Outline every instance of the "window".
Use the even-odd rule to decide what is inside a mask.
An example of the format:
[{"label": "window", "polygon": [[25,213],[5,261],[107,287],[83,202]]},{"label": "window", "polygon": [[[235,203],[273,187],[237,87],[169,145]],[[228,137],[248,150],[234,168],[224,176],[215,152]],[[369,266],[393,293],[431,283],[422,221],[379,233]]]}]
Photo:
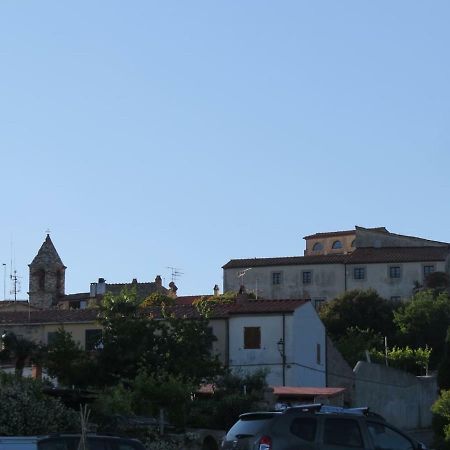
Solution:
[{"label": "window", "polygon": [[355,248],[356,244],[356,240],[353,240],[351,243],[351,247],[354,248]]},{"label": "window", "polygon": [[325,421],[324,434],[324,444],[329,445],[334,445],[344,447],[360,448],[363,447],[363,443],[360,430],[357,421],[350,419],[328,419]]},{"label": "window", "polygon": [[435,271],[435,269],[434,265],[427,265],[423,266],[423,273],[425,278],[429,275]]},{"label": "window", "polygon": [[272,275],[272,285],[280,285],[282,282],[282,273],[280,272],[273,272]]},{"label": "window", "polygon": [[50,345],[54,343],[57,335],[58,334],[55,330],[55,332],[48,332],[47,335],[47,345]]},{"label": "window", "polygon": [[303,284],[311,284],[312,280],[312,272],[310,271],[303,271],[302,274],[302,280]]},{"label": "window", "polygon": [[301,439],[311,442],[313,442],[315,439],[317,424],[316,419],[312,418],[308,418],[304,417],[305,418],[295,418],[292,422],[290,428],[290,432]]},{"label": "window", "polygon": [[356,267],[358,268],[354,268],[354,279],[357,280],[364,280],[365,278],[365,268],[361,267]]},{"label": "window", "polygon": [[261,347],[261,334],[260,327],[244,327],[244,348],[247,349],[260,349]]},{"label": "window", "polygon": [[400,302],[401,300],[401,296],[391,296],[390,299],[393,302]]},{"label": "window", "polygon": [[316,362],[319,366],[321,363],[321,346],[318,342],[316,345]]},{"label": "window", "polygon": [[342,249],[343,246],[342,245],[341,241],[337,240],[338,241],[334,241],[332,245],[332,249]]},{"label": "window", "polygon": [[381,450],[395,449],[402,450],[410,450],[414,449],[413,443],[405,436],[383,424],[375,422],[367,422],[367,427],[370,435],[373,441],[374,448]]},{"label": "window", "polygon": [[98,345],[101,341],[102,337],[102,330],[100,329],[88,329],[86,330],[85,331],[85,348],[88,352],[89,351],[95,350]]},{"label": "window", "polygon": [[392,279],[397,279],[401,278],[401,271],[400,266],[390,266],[389,269],[389,277]]},{"label": "window", "polygon": [[323,305],[326,300],[325,298],[315,298],[314,301],[314,307],[316,311],[319,311]]},{"label": "window", "polygon": [[316,242],[313,247],[312,250],[315,251],[319,251],[323,250],[323,244],[319,242]]}]

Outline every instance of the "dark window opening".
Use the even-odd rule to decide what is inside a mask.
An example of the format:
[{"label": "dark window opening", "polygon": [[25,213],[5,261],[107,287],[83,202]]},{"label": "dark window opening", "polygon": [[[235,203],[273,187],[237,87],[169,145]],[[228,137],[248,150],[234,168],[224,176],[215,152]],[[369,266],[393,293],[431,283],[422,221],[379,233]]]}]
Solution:
[{"label": "dark window opening", "polygon": [[260,327],[244,327],[244,348],[247,349],[260,349],[261,347],[261,334]]}]

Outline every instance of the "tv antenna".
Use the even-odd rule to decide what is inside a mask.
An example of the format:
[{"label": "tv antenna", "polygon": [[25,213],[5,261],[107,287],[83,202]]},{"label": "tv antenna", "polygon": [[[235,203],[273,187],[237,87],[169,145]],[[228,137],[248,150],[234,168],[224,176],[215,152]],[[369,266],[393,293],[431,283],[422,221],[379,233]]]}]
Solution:
[{"label": "tv antenna", "polygon": [[15,269],[12,274],[10,276],[12,288],[11,287],[10,294],[14,294],[14,301],[17,301],[17,295],[20,291],[21,287],[20,282],[20,278],[22,278],[17,275],[17,271]]},{"label": "tv antenna", "polygon": [[240,285],[243,286],[244,284],[244,278],[247,271],[251,270],[251,268],[246,268],[238,273],[237,277],[240,278]]},{"label": "tv antenna", "polygon": [[171,270],[171,281],[176,284],[177,279],[183,275],[184,273],[180,271],[181,269],[175,267],[169,266],[166,267],[166,268]]}]

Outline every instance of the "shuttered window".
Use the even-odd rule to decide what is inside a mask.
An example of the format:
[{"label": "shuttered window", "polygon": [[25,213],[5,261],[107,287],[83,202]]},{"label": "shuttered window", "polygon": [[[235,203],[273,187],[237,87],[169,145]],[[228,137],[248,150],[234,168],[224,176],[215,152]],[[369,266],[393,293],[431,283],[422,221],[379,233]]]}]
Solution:
[{"label": "shuttered window", "polygon": [[244,327],[244,348],[247,349],[257,349],[261,348],[261,334],[260,327]]}]

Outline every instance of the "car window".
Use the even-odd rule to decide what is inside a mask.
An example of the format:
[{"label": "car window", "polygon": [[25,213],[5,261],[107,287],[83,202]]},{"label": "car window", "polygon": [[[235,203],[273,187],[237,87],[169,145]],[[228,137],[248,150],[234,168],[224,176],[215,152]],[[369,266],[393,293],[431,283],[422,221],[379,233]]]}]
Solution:
[{"label": "car window", "polygon": [[294,435],[304,440],[311,442],[315,440],[316,431],[317,423],[316,419],[312,418],[308,418],[294,418],[290,426],[290,432]]},{"label": "car window", "polygon": [[236,437],[246,437],[253,436],[261,430],[270,423],[275,416],[273,413],[262,413],[260,414],[250,414],[238,420],[228,432],[227,435],[227,439],[230,440],[234,439]]},{"label": "car window", "polygon": [[325,420],[324,431],[324,444],[356,448],[361,448],[364,446],[358,422],[356,420],[336,418],[330,418]]},{"label": "car window", "polygon": [[[61,437],[56,437],[47,439],[39,442],[38,446],[38,450],[77,450],[80,442],[80,437],[70,437],[65,436]],[[110,445],[102,438],[98,438],[88,437],[86,446],[87,450],[111,450],[114,448]]]},{"label": "car window", "polygon": [[375,422],[367,422],[367,427],[370,435],[373,441],[374,447],[377,450],[412,450],[414,446],[411,440],[395,430],[383,424]]}]

